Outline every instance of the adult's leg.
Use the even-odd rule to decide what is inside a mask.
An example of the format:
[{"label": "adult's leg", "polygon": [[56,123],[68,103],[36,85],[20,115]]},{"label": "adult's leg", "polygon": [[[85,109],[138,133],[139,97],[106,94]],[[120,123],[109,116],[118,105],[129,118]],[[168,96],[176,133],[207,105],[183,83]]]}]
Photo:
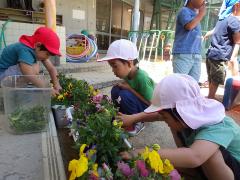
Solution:
[{"label": "adult's leg", "polygon": [[220,150],[218,150],[215,154],[208,159],[202,166],[202,168],[204,172],[205,175],[207,176],[208,180],[234,180],[234,176],[233,172],[225,162],[222,154]]}]

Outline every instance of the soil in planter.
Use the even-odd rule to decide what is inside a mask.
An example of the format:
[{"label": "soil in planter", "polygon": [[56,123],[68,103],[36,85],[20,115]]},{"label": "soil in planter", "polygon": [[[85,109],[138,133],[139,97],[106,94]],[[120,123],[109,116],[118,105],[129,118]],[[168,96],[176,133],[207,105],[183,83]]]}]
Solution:
[{"label": "soil in planter", "polygon": [[77,151],[73,148],[74,144],[73,138],[69,136],[69,129],[67,128],[59,128],[58,130],[57,128],[59,142],[62,156],[64,165],[65,173],[67,177],[69,177],[68,166],[69,162],[73,159],[75,159],[80,156],[79,155]]}]

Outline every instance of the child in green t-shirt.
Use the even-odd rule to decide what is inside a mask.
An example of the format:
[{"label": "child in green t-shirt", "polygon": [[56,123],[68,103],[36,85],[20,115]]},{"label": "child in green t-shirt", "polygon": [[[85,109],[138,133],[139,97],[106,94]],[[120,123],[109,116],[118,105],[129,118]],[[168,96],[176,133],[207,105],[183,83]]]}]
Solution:
[{"label": "child in green t-shirt", "polygon": [[[136,45],[130,41],[125,39],[121,39],[115,41],[109,46],[106,57],[98,60],[99,61],[107,61],[111,67],[114,74],[118,77],[124,80],[125,82],[119,83],[112,88],[111,92],[112,100],[116,103],[119,108],[120,113],[131,115],[137,113],[142,112],[149,106],[153,91],[154,87],[154,83],[152,79],[148,75],[146,72],[138,68],[136,65],[138,62],[137,57],[138,59],[138,53]],[[144,127],[144,123],[138,123],[131,127],[126,128],[130,135],[137,135]]]}]

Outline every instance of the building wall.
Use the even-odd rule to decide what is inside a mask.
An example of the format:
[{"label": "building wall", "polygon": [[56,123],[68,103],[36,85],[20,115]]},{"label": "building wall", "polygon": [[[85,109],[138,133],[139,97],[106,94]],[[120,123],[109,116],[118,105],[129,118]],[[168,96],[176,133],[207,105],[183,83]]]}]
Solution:
[{"label": "building wall", "polygon": [[63,24],[66,28],[66,32],[67,34],[76,33],[80,33],[82,29],[86,29],[90,32],[91,32],[95,33],[96,29],[96,1],[94,0],[57,0],[56,2],[57,10],[57,14],[62,15],[63,17]]}]

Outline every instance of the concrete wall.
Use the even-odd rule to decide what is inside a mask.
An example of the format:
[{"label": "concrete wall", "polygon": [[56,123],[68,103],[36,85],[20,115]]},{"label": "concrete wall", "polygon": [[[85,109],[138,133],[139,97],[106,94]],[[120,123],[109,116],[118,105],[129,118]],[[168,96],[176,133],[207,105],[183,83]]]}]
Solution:
[{"label": "concrete wall", "polygon": [[95,33],[96,29],[96,1],[94,0],[58,0],[56,1],[57,9],[57,14],[62,15],[63,17],[63,24],[66,28],[66,32],[67,34],[76,33],[80,33],[82,29],[86,29],[90,31],[91,32]]}]

